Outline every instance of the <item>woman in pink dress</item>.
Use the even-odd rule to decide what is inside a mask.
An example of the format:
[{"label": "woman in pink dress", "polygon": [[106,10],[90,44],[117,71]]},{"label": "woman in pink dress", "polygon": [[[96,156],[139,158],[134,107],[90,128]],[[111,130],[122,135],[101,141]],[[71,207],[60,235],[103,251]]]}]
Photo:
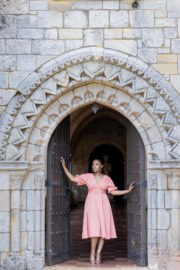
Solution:
[{"label": "woman in pink dress", "polygon": [[[117,238],[117,236],[113,216],[111,206],[107,195],[106,190],[114,196],[128,194],[134,187],[134,183],[133,181],[127,190],[118,190],[114,184],[111,178],[107,175],[102,174],[103,164],[103,160],[100,158],[95,158],[92,163],[92,173],[85,173],[78,175],[73,176],[69,171],[66,166],[63,157],[61,157],[61,161],[64,171],[69,179],[74,182],[78,185],[87,185],[88,189],[88,194],[85,201],[84,210],[83,222],[82,235],[82,239],[91,238],[91,247],[90,262],[94,264],[96,262],[97,264],[101,263],[101,253],[104,243],[105,239]],[[97,243],[98,242],[97,254],[95,262],[95,252]]]}]

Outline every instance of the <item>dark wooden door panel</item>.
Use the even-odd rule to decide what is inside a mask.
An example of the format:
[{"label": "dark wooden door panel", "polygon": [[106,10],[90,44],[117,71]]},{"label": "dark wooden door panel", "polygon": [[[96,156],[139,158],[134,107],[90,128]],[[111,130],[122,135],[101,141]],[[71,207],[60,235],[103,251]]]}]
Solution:
[{"label": "dark wooden door panel", "polygon": [[61,165],[60,161],[60,157],[63,156],[66,162],[67,166],[70,170],[70,118],[69,116],[63,120],[55,130],[51,138],[48,146],[47,169],[47,179],[46,183],[47,189],[47,218],[46,241],[46,262],[49,266],[69,259],[70,255],[70,208],[69,189],[70,191],[69,181],[63,171]]},{"label": "dark wooden door panel", "polygon": [[129,195],[128,193],[127,210],[128,236],[128,258],[132,260],[136,263],[142,266],[147,264],[147,249],[146,218],[146,201],[145,190],[146,186],[145,171],[145,151],[143,142],[140,136],[135,128],[130,124],[127,129],[127,186],[133,181],[135,181],[135,188]]}]

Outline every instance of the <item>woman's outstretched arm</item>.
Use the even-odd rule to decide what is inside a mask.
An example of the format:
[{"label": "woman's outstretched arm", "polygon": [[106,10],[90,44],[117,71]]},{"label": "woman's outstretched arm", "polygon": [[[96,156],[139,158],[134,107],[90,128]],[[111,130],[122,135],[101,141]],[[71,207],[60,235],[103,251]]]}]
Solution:
[{"label": "woman's outstretched arm", "polygon": [[124,195],[130,192],[131,192],[134,187],[134,182],[132,182],[129,187],[128,190],[115,190],[110,193],[113,195]]},{"label": "woman's outstretched arm", "polygon": [[61,157],[60,160],[64,171],[67,176],[72,182],[76,182],[76,180],[75,176],[70,173],[65,164],[65,161],[63,157]]}]

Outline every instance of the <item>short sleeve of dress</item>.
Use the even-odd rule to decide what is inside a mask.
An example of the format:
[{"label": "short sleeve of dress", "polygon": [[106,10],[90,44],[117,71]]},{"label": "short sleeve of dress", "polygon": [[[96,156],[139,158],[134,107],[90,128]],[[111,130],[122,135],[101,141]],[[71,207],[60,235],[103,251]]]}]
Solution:
[{"label": "short sleeve of dress", "polygon": [[115,190],[119,188],[117,187],[116,187],[113,181],[109,176],[108,179],[108,186],[107,187],[108,193],[110,193]]},{"label": "short sleeve of dress", "polygon": [[82,185],[86,185],[87,183],[87,175],[89,174],[85,173],[84,174],[76,175],[75,176],[76,180],[76,184],[79,186]]}]

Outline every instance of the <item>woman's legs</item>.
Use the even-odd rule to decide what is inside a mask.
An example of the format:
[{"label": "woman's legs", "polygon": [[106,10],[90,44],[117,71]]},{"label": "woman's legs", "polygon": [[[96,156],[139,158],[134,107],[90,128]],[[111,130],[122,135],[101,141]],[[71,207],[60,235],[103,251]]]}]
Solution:
[{"label": "woman's legs", "polygon": [[98,237],[92,237],[91,240],[91,251],[90,260],[93,264],[95,261],[95,254],[96,246],[98,241]]},{"label": "woman's legs", "polygon": [[101,253],[102,249],[104,245],[104,238],[100,238],[98,244],[98,248],[97,252],[100,253]]},{"label": "woman's legs", "polygon": [[95,253],[96,247],[98,241],[98,237],[92,237],[91,240],[91,252],[94,253]]},{"label": "woman's legs", "polygon": [[[104,238],[98,237],[92,237],[91,240],[91,251],[90,260],[93,264],[95,261],[95,252],[97,244],[98,242],[97,252],[97,256],[96,261],[97,263],[101,263],[101,259],[100,257],[102,249],[104,245]],[[98,241],[99,238],[99,243]]]},{"label": "woman's legs", "polygon": [[101,252],[104,245],[104,238],[100,238],[99,240],[97,252],[96,262],[99,263],[101,263]]}]

